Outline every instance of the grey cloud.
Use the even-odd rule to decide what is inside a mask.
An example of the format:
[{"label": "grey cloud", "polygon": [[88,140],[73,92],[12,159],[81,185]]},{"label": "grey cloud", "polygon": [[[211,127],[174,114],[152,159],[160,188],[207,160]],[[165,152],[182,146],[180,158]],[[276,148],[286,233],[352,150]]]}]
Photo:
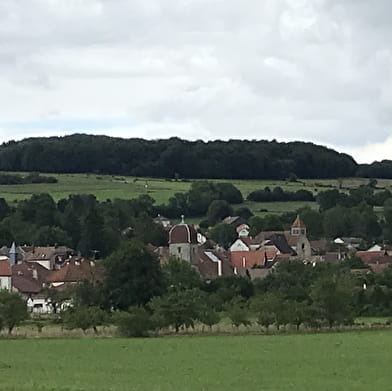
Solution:
[{"label": "grey cloud", "polygon": [[123,129],[109,130],[115,134],[151,137],[178,136],[196,138],[274,138],[284,140],[304,139],[336,146],[343,150],[357,150],[366,145],[368,157],[371,143],[382,143],[390,135],[392,92],[392,53],[390,47],[392,28],[389,23],[392,3],[385,0],[374,2],[362,0],[149,0],[3,0],[0,5],[0,118],[7,120],[32,120],[45,117],[49,111],[57,113],[59,118],[97,118],[119,116],[132,118],[137,125],[127,131]]}]

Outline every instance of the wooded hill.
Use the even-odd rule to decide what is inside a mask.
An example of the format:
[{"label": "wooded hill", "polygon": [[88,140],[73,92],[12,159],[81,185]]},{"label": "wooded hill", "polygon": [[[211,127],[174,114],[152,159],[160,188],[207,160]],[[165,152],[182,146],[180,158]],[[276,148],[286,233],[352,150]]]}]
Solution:
[{"label": "wooded hill", "polygon": [[80,134],[62,137],[32,138],[4,143],[0,147],[0,171],[28,171],[62,173],[91,173],[173,178],[175,177],[186,178],[258,179],[325,178],[350,177],[358,174],[362,176],[392,178],[392,163],[387,161],[371,165],[358,165],[351,156],[312,143],[296,142],[282,143],[275,141],[254,141],[238,140],[205,142],[200,140],[192,142],[174,138],[160,140],[128,139]]}]

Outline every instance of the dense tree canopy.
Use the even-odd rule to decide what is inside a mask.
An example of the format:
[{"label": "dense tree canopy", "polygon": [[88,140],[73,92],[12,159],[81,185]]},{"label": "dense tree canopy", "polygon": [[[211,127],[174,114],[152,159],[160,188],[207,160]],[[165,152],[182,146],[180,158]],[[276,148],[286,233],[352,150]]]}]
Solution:
[{"label": "dense tree canopy", "polygon": [[174,138],[163,140],[124,139],[101,136],[77,134],[64,137],[34,138],[4,143],[0,148],[0,170],[9,171],[29,171],[67,173],[81,173],[90,172],[127,175],[178,178],[204,178],[281,179],[295,176],[301,178],[325,178],[346,177],[355,175],[358,166],[350,156],[310,143],[299,142],[281,143],[274,141],[253,141],[238,140],[205,142],[201,140],[192,142]]}]

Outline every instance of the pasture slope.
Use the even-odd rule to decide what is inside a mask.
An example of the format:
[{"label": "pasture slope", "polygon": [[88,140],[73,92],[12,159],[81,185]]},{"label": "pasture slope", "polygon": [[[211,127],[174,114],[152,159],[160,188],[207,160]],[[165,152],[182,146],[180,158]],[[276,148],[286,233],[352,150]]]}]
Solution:
[{"label": "pasture slope", "polygon": [[173,337],[142,339],[44,339],[0,340],[2,355],[0,362],[0,390],[15,391],[82,391],[168,391],[235,390],[258,391],[262,390],[277,391],[343,391],[390,390],[390,353],[392,349],[392,331],[384,331],[297,335],[217,337]]},{"label": "pasture slope", "polygon": [[[43,174],[56,177],[59,183],[51,184],[0,185],[0,198],[4,198],[11,204],[30,197],[33,193],[49,193],[57,201],[62,198],[66,198],[71,194],[94,194],[100,202],[109,199],[131,199],[146,194],[154,198],[157,204],[166,203],[171,196],[178,192],[186,192],[191,185],[191,181],[179,181],[151,178],[142,178],[89,174]],[[362,184],[366,184],[370,180],[363,178],[347,178],[339,180],[318,180],[302,180],[295,182],[272,180],[210,180],[217,182],[230,182],[237,186],[245,198],[252,191],[268,186],[272,189],[277,186],[289,191],[303,189],[311,191],[315,194],[319,191],[341,187],[344,190],[357,187]],[[306,205],[317,208],[317,204],[310,202],[279,202],[263,203],[246,201],[243,205],[236,206],[248,206],[257,216],[266,213],[280,213],[294,211]],[[378,180],[378,186],[392,189],[392,180]]]}]

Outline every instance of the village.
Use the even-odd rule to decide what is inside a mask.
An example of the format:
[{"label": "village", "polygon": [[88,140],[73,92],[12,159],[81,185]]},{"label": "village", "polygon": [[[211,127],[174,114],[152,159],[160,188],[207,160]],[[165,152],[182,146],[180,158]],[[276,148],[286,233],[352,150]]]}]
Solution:
[{"label": "village", "polygon": [[[362,238],[336,238],[332,241],[327,239],[309,240],[307,236],[307,227],[298,215],[288,231],[264,231],[253,237],[249,236],[249,226],[244,218],[237,216],[230,216],[224,219],[224,223],[233,226],[238,233],[238,237],[227,250],[208,239],[192,225],[186,223],[183,216],[180,223],[172,225],[168,218],[158,215],[154,220],[155,224],[161,225],[168,233],[169,241],[167,246],[158,246],[148,245],[149,250],[157,256],[161,265],[166,264],[170,258],[177,258],[190,264],[205,281],[227,276],[241,276],[252,280],[263,279],[273,272],[282,260],[298,260],[314,266],[320,263],[340,264],[346,257],[354,255],[363,261],[364,267],[351,270],[357,273],[382,273],[392,262],[392,254],[381,245],[375,244],[363,251],[366,241]],[[71,297],[63,302],[60,308],[54,308],[49,290],[65,292],[68,288],[84,281],[95,283],[103,280],[105,271],[101,261],[83,257],[73,249],[61,245],[41,247],[13,244],[9,247],[4,246],[0,250],[0,288],[18,293],[25,299],[29,312],[36,314],[49,314],[55,311],[66,309],[72,305]]]}]

